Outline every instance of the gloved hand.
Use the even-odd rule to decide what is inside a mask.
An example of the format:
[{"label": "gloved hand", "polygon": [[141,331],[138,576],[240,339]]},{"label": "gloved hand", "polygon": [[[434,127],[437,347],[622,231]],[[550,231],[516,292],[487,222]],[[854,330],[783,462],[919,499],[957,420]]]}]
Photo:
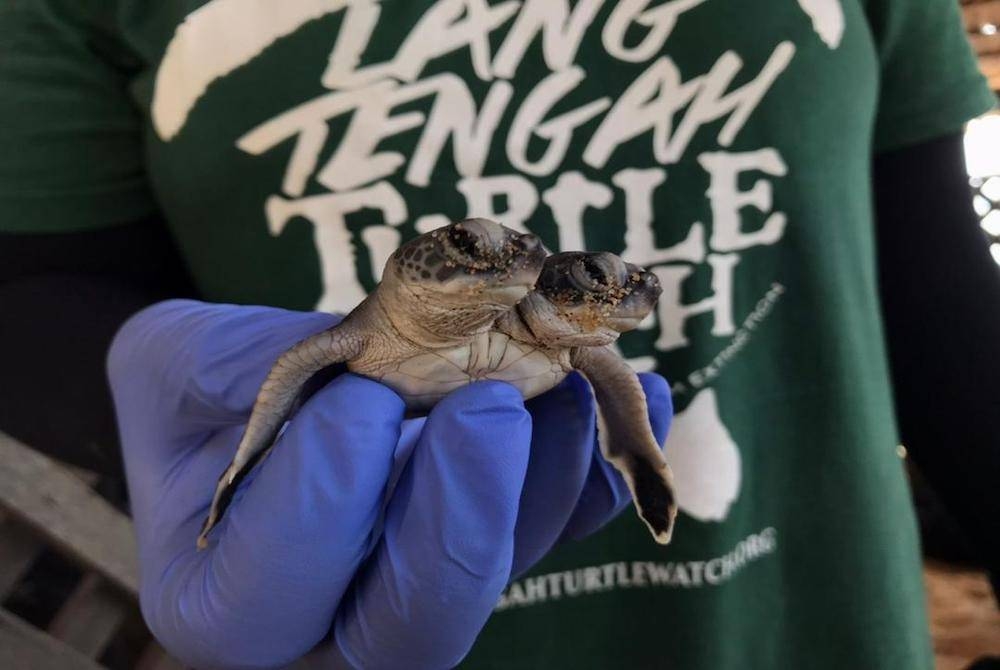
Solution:
[{"label": "gloved hand", "polygon": [[[332,315],[170,300],[142,311],[121,328],[109,354],[109,373],[116,404],[141,565],[141,609],[151,629],[170,652],[195,667],[271,667],[289,663],[315,647],[329,667],[386,668],[442,668],[454,666],[467,653],[512,575],[527,569],[563,537],[583,537],[606,522],[631,501],[623,480],[596,452],[593,400],[585,381],[576,374],[546,394],[525,404],[514,387],[498,382],[481,382],[451,393],[424,420],[404,421],[404,402],[386,386],[351,374],[343,374],[316,393],[297,413],[271,453],[241,487],[207,550],[198,553],[194,544],[218,477],[233,455],[258,387],[278,354],[303,337],[336,323]],[[662,444],[671,418],[670,392],[662,377],[642,375],[655,431]]]}]

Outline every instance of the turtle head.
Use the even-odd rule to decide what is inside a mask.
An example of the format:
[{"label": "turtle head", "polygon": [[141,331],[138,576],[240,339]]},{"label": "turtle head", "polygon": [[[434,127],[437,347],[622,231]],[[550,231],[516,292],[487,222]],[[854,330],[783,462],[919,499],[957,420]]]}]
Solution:
[{"label": "turtle head", "polygon": [[465,335],[489,325],[501,313],[510,309],[532,289],[544,262],[546,251],[536,235],[519,233],[498,223],[484,219],[467,219],[423,234],[404,244],[390,257],[383,274],[384,298],[390,302],[394,314],[410,314],[422,328],[440,332],[445,337]]},{"label": "turtle head", "polygon": [[615,254],[604,252],[566,252],[549,256],[546,260],[534,291],[520,304],[521,315],[540,339],[557,346],[601,346],[615,341],[621,333],[634,329],[653,309],[662,290],[656,276],[639,266],[625,262]]}]

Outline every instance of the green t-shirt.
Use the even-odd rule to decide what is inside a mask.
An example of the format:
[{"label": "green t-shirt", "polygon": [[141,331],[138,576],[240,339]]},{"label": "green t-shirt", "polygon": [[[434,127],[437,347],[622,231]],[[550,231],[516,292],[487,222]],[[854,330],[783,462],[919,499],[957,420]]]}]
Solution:
[{"label": "green t-shirt", "polygon": [[377,2],[334,0],[90,0],[5,0],[0,8],[0,231],[70,231],[119,224],[162,210],[204,295],[211,300],[345,311],[371,290],[384,259],[403,239],[452,219],[481,215],[536,232],[551,249],[608,249],[655,270],[664,288],[654,319],[621,339],[621,349],[639,369],[657,369],[672,381],[678,413],[667,445],[682,512],[671,546],[659,547],[630,513],[584,542],[564,545],[510,585],[465,664],[468,668],[931,668],[915,529],[897,446],[875,290],[870,163],[872,154],[953,132],[993,103],[964,41],[955,0],[787,0],[763,2],[604,0],[428,0]]}]

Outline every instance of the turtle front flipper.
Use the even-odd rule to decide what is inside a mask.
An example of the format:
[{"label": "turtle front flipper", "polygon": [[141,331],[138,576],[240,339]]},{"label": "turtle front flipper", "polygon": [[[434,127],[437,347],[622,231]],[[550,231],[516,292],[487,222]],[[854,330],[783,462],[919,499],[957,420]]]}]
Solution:
[{"label": "turtle front flipper", "polygon": [[220,476],[210,509],[197,540],[198,549],[203,549],[208,545],[207,536],[222,517],[240,483],[253,468],[268,453],[284,424],[288,420],[308,381],[314,374],[331,365],[344,362],[358,355],[363,347],[361,337],[356,335],[356,330],[346,319],[338,325],[303,340],[281,355],[272,367],[257,396],[247,425],[232,462]]},{"label": "turtle front flipper", "polygon": [[639,515],[649,528],[656,542],[666,545],[670,540],[677,511],[671,472],[649,423],[646,397],[636,374],[621,357],[607,347],[581,347],[573,350],[571,360],[573,367],[584,374],[593,387],[598,407],[598,437],[602,454],[623,476],[631,492]]}]

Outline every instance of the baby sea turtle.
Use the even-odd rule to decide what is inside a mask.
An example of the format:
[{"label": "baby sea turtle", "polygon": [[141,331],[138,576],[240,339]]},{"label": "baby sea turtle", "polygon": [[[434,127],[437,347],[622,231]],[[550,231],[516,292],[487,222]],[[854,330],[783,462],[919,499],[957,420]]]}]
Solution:
[{"label": "baby sea turtle", "polygon": [[427,410],[450,391],[477,380],[488,379],[510,382],[528,399],[552,388],[576,368],[591,382],[598,405],[599,439],[603,456],[625,476],[640,516],[661,545],[669,541],[676,510],[670,471],[649,425],[645,395],[635,373],[609,346],[620,334],[635,327],[653,308],[661,291],[656,276],[609,253],[569,252],[548,256],[538,238],[484,219],[469,219],[426,233],[404,244],[389,259],[378,287],[336,326],[303,340],[279,357],[261,388],[234,459],[220,478],[212,504],[198,539],[198,548],[207,547],[207,535],[221,518],[241,480],[269,450],[311,376],[330,365],[345,363],[350,371],[379,381],[393,388],[413,411]]}]

